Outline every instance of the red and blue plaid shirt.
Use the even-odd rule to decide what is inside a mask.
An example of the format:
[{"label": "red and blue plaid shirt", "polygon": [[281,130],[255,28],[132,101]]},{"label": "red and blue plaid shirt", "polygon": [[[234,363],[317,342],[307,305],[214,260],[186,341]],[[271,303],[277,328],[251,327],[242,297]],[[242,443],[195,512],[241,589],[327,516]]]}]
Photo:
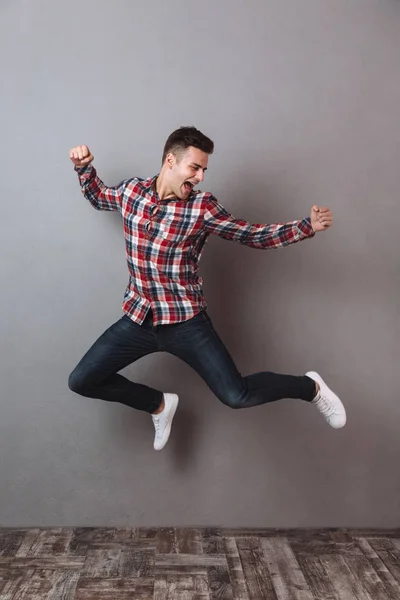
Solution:
[{"label": "red and blue plaid shirt", "polygon": [[171,324],[187,320],[207,307],[202,290],[203,279],[198,275],[199,261],[209,233],[259,249],[279,248],[314,236],[310,217],[284,224],[252,224],[244,220],[234,218],[216,199],[212,194],[193,190],[187,200],[173,199],[160,200],[155,189],[156,175],[148,179],[128,178],[115,187],[107,187],[99,178],[94,167],[90,165],[81,168],[75,167],[83,193],[96,210],[120,211],[123,222],[129,278],[122,305],[123,311],[134,321],[141,324],[151,307],[154,325]]}]

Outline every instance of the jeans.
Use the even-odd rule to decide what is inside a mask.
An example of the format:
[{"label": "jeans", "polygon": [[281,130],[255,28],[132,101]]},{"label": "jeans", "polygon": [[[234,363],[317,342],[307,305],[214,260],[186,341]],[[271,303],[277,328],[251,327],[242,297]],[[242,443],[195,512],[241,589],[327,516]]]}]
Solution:
[{"label": "jeans", "polygon": [[255,406],[285,398],[298,398],[310,402],[316,395],[315,381],[306,376],[298,376],[278,374],[270,372],[261,372],[243,377],[239,372],[226,348],[214,328],[205,309],[190,319],[181,323],[153,326],[151,309],[141,326],[125,315],[104,332],[83,357],[69,377],[69,386],[71,390],[83,396],[121,403],[140,410],[152,413],[158,409],[162,402],[163,393],[148,386],[133,382],[116,373],[145,355],[160,351],[168,352],[183,360],[200,375],[217,398],[230,408],[245,408]]}]

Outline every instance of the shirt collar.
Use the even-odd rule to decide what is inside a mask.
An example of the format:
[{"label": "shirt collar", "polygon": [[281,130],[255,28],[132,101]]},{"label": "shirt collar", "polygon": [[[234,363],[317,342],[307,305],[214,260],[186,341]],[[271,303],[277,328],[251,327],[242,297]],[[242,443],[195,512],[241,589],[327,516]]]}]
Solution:
[{"label": "shirt collar", "polygon": [[170,198],[162,200],[160,200],[156,191],[156,180],[158,176],[158,174],[154,175],[147,179],[142,182],[142,184],[146,191],[147,192],[154,194],[155,197],[157,202],[166,202],[164,203],[173,202],[178,202],[181,200],[178,198]]},{"label": "shirt collar", "polygon": [[[158,175],[154,175],[147,179],[142,182],[142,184],[146,191],[156,193],[154,192],[157,190],[153,189],[153,183],[154,185],[157,177],[158,177]],[[154,186],[155,189],[155,184]]]}]

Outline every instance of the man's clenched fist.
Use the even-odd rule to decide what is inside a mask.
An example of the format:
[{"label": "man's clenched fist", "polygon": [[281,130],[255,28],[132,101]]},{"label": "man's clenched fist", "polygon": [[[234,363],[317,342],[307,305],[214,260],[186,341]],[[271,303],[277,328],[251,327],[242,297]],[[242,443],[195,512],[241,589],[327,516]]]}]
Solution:
[{"label": "man's clenched fist", "polygon": [[86,145],[81,145],[70,149],[69,154],[70,158],[75,166],[82,167],[87,165],[91,163],[94,158],[89,149]]},{"label": "man's clenched fist", "polygon": [[322,231],[332,226],[333,217],[331,210],[327,207],[318,207],[317,205],[313,205],[311,212],[311,224],[314,232]]}]

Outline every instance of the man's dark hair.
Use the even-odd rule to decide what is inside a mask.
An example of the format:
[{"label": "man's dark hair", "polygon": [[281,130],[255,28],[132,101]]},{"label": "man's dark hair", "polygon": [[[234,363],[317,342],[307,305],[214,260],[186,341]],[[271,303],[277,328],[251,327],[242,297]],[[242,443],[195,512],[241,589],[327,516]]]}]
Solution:
[{"label": "man's dark hair", "polygon": [[172,152],[173,154],[178,155],[183,152],[189,147],[192,146],[199,149],[208,154],[212,154],[214,149],[214,142],[193,126],[184,126],[174,131],[168,138],[165,144],[162,159],[162,164],[163,164],[168,153]]}]

